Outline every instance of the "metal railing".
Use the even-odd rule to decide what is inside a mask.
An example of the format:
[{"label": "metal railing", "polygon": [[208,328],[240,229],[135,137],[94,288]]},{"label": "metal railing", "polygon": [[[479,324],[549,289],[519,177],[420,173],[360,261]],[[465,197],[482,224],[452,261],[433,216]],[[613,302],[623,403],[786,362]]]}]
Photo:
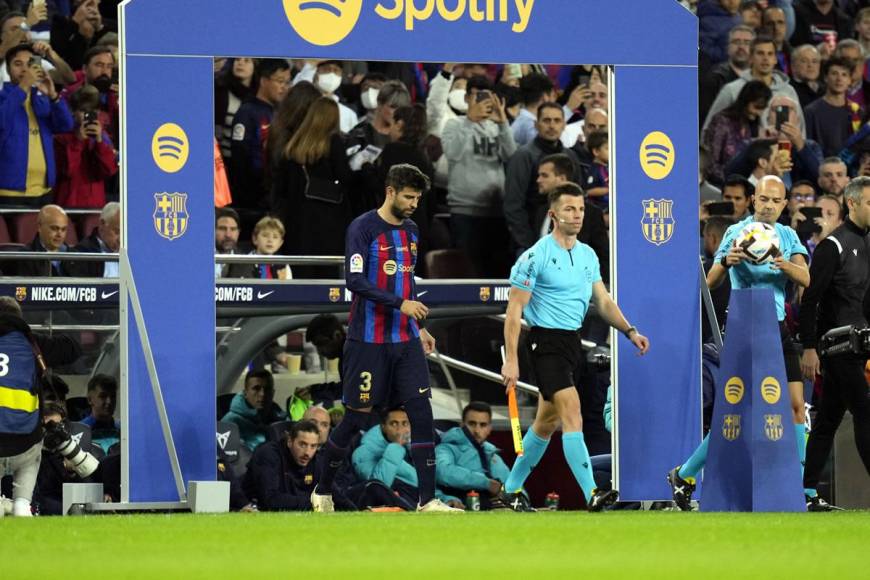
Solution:
[{"label": "metal railing", "polygon": [[[295,265],[335,265],[340,266],[344,264],[344,256],[295,256],[244,254],[215,254],[214,259],[217,264],[230,263],[253,264],[262,263],[266,258],[269,263]],[[69,261],[119,261],[119,253],[73,252],[42,252],[20,251],[9,251],[0,253],[0,261],[4,260]]]}]

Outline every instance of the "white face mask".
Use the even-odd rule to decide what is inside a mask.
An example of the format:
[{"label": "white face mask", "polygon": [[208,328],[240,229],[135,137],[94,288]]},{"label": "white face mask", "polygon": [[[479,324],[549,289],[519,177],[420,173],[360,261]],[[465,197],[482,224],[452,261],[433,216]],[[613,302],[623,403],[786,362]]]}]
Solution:
[{"label": "white face mask", "polygon": [[372,110],[376,109],[378,104],[377,99],[379,92],[379,90],[375,88],[368,88],[361,96],[361,101],[364,108],[368,110]]},{"label": "white face mask", "polygon": [[462,112],[467,112],[468,108],[468,105],[465,99],[466,95],[466,90],[461,89],[451,90],[448,96],[448,104],[457,111]]},{"label": "white face mask", "polygon": [[333,73],[319,74],[317,83],[319,88],[325,92],[330,94],[335,92],[340,87],[342,78],[340,75]]}]

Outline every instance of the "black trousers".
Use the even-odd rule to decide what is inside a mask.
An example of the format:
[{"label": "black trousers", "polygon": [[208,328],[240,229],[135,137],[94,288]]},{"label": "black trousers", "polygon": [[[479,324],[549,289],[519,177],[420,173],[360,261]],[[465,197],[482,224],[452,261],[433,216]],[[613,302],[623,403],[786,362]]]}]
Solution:
[{"label": "black trousers", "polygon": [[865,359],[856,357],[838,356],[822,360],[823,391],[817,415],[808,441],[804,477],[804,488],[816,488],[821,473],[828,458],[833,445],[834,437],[846,410],[849,410],[853,417],[855,439],[858,451],[866,469],[870,474],[870,398],[868,398],[868,383],[864,374]]}]

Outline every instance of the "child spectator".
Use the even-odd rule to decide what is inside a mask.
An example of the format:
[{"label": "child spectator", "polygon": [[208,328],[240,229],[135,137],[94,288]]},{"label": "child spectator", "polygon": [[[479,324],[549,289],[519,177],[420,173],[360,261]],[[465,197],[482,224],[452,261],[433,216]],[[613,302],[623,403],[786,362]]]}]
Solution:
[{"label": "child spectator", "polygon": [[[250,254],[269,255],[275,255],[284,243],[285,229],[281,220],[268,216],[259,220],[254,229],[252,238],[254,249]],[[285,266],[278,264],[234,264],[230,267],[228,277],[235,278],[286,279],[292,279],[292,272],[289,266]]]},{"label": "child spectator", "polygon": [[583,167],[583,186],[589,200],[603,210],[607,210],[609,206],[609,140],[607,132],[599,131],[590,135],[587,142],[587,147],[593,158],[591,164]]}]

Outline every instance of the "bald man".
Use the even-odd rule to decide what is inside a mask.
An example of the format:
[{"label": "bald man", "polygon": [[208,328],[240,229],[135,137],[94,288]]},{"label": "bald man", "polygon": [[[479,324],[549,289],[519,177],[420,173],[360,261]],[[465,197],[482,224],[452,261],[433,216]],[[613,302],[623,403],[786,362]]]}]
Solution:
[{"label": "bald man", "polygon": [[[65,242],[69,223],[68,216],[60,206],[54,205],[46,205],[41,208],[37,218],[37,233],[33,241],[25,247],[23,251],[40,252],[66,252],[68,248]],[[22,276],[32,277],[55,276],[66,276],[64,264],[59,261],[21,261],[18,266],[17,275]]]},{"label": "bald man", "polygon": [[[785,323],[786,285],[791,282],[800,287],[808,287],[810,279],[807,263],[807,251],[791,227],[777,222],[787,203],[786,191],[783,182],[777,176],[765,176],[760,179],[752,199],[755,213],[727,229],[707,275],[707,286],[715,290],[729,276],[732,288],[769,288],[773,290],[784,356],[800,462],[803,467],[806,455],[805,410],[800,362],[801,348],[795,344]],[[741,230],[752,222],[760,222],[774,226],[780,241],[780,254],[773,262],[757,265],[750,262],[743,249],[734,244]],[[709,438],[709,434],[686,462],[670,471],[668,477],[674,501],[680,510],[691,510],[691,494],[695,490],[696,476],[705,465]]]},{"label": "bald man", "polygon": [[317,426],[319,433],[319,444],[322,446],[327,442],[331,426],[331,421],[329,413],[323,407],[317,406],[312,406],[307,409],[303,415],[302,420],[307,420],[312,422]]}]

